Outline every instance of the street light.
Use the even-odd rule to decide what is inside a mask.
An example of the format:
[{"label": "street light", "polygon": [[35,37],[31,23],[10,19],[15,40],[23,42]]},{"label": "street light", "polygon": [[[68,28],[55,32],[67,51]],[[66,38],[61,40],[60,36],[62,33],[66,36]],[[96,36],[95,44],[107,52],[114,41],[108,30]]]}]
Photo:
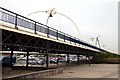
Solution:
[{"label": "street light", "polygon": [[80,33],[79,29],[76,24],[72,19],[65,15],[61,13],[59,13],[54,10],[56,8],[53,8],[53,9],[45,11],[39,11],[33,12],[27,15],[26,17],[31,16],[29,15],[35,14],[40,12],[44,12],[50,15],[48,17],[46,23],[47,26],[48,22],[48,21],[50,17],[53,17],[53,14],[58,14],[63,16],[70,20],[74,25],[76,28],[78,32],[78,33],[80,37]]},{"label": "street light", "polygon": [[47,25],[49,18],[49,17],[53,17],[52,14],[52,13],[54,9],[54,7],[52,10],[42,11],[36,11],[31,13],[26,16],[27,17],[32,16],[30,15],[35,14],[41,12],[49,13],[49,15],[47,19],[46,24]]}]

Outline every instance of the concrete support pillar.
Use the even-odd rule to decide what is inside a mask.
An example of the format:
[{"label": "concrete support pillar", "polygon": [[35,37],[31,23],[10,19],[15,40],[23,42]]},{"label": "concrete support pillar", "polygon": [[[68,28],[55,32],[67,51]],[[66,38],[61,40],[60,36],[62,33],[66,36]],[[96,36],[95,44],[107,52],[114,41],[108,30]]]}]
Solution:
[{"label": "concrete support pillar", "polygon": [[91,63],[90,54],[86,56],[88,59],[88,63],[90,67]]},{"label": "concrete support pillar", "polygon": [[59,54],[58,52],[57,59],[57,66],[59,62]]},{"label": "concrete support pillar", "polygon": [[27,56],[26,63],[26,67],[28,67],[29,61],[28,63],[29,59],[29,51],[27,51],[27,53],[26,58]]},{"label": "concrete support pillar", "polygon": [[14,66],[12,65],[13,59],[13,51],[12,49],[10,56],[10,67]]},{"label": "concrete support pillar", "polygon": [[67,67],[68,65],[70,60],[69,59],[69,54],[67,54]]},{"label": "concrete support pillar", "polygon": [[79,55],[77,55],[77,65],[79,65],[80,59],[79,60]]},{"label": "concrete support pillar", "polygon": [[89,62],[89,66],[91,66],[91,59],[89,54],[88,58]]},{"label": "concrete support pillar", "polygon": [[46,52],[46,68],[49,68],[49,54],[47,49]]}]

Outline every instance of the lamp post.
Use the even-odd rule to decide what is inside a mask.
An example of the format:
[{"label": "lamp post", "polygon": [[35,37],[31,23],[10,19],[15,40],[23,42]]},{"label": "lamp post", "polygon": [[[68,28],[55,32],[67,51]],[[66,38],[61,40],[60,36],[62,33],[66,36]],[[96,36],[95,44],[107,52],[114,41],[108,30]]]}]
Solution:
[{"label": "lamp post", "polygon": [[31,13],[26,16],[27,17],[28,17],[34,14],[42,12],[48,13],[49,15],[47,18],[46,25],[47,25],[49,18],[49,17],[53,17],[53,15],[52,15],[55,8],[51,9],[53,10],[41,11],[36,11]]},{"label": "lamp post", "polygon": [[52,15],[57,13],[55,12],[54,11],[55,8],[51,9],[53,10],[49,10],[45,12],[49,14],[49,15],[46,22],[46,26],[48,23],[49,17],[53,17],[54,16]]},{"label": "lamp post", "polygon": [[80,33],[79,29],[76,24],[72,19],[65,15],[61,13],[59,13],[54,10],[56,8],[53,8],[53,9],[45,11],[39,11],[33,12],[27,15],[26,17],[31,16],[29,15],[35,14],[40,12],[44,12],[50,15],[47,17],[46,25],[47,25],[50,17],[53,17],[53,14],[58,14],[65,17],[71,21],[74,25],[76,28],[78,32],[80,38]]}]

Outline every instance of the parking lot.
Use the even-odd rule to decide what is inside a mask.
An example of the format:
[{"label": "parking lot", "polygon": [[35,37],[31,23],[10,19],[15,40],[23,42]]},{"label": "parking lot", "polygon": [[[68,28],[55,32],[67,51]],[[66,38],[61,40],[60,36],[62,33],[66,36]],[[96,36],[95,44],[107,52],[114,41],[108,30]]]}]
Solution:
[{"label": "parking lot", "polygon": [[[60,67],[64,68],[64,70],[63,74],[54,75],[45,77],[46,78],[118,78],[118,64],[91,64],[91,66],[88,65],[90,64],[82,64],[82,63],[81,61],[79,66],[78,66],[76,61],[71,61],[67,67],[66,65],[66,61],[64,62],[59,62],[59,65],[56,65],[58,64],[52,62],[52,63],[49,64],[49,67]],[[29,65],[27,66],[40,67],[46,67],[46,63],[43,64],[45,65],[40,64],[40,62],[37,62],[41,60],[39,58],[34,57],[36,58],[28,58],[31,59],[27,62],[29,62]],[[25,57],[21,59],[17,58],[16,57],[16,62],[14,66],[26,66],[26,59]],[[10,76],[9,74],[7,75],[6,74],[3,76]],[[54,60],[53,58],[51,59],[49,60],[51,60],[55,61]],[[32,59],[35,59],[35,61],[32,61]],[[38,59],[39,59],[40,60],[36,60]],[[11,72],[10,74],[12,75]],[[21,75],[21,72],[20,73]]]}]

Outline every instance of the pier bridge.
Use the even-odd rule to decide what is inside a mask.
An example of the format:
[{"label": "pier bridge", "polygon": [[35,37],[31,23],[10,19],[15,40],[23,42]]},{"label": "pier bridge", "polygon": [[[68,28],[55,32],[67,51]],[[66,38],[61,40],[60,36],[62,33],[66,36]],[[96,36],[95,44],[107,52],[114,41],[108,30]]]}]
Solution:
[{"label": "pier bridge", "polygon": [[[93,54],[104,52],[108,52],[108,51],[101,48],[99,48],[95,46],[77,38],[63,32],[55,29],[46,25],[45,25],[41,23],[28,18],[16,13],[1,7],[0,8],[0,27],[1,31],[2,41],[0,44],[2,45],[2,50],[0,51],[10,51],[10,61],[12,65],[12,58],[14,51],[22,52],[26,52],[27,59],[26,60],[26,67],[28,67],[29,58],[30,52],[37,52],[45,54],[46,58],[46,67],[49,67],[49,54],[57,54],[57,55],[65,53],[69,58],[70,53],[72,55],[77,55],[78,65],[79,63],[79,56],[82,55],[87,55],[89,56]],[[67,62],[68,64],[68,61]]]}]

